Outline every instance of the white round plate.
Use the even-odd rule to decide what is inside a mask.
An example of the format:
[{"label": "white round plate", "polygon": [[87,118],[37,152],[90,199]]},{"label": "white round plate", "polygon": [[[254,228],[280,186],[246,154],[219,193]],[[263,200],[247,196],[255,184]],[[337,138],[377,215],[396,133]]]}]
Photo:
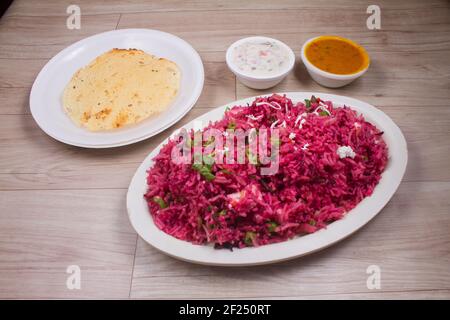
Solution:
[{"label": "white round plate", "polygon": [[[329,100],[338,106],[346,105],[363,114],[366,120],[376,125],[380,130],[384,132],[383,137],[389,148],[389,161],[380,181],[371,196],[366,198],[350,211],[341,219],[314,233],[283,242],[256,247],[249,247],[232,251],[225,249],[215,249],[210,245],[196,245],[175,238],[163,232],[154,224],[144,197],[147,189],[146,178],[146,172],[153,164],[152,159],[158,154],[161,147],[167,140],[150,153],[138,169],[133,178],[129,187],[127,197],[127,207],[130,221],[137,232],[144,240],[157,249],[173,257],[191,262],[210,265],[231,266],[257,265],[283,261],[311,253],[329,246],[349,236],[370,221],[387,203],[396,191],[403,177],[407,163],[407,146],[403,134],[395,123],[383,112],[371,105],[361,101],[347,97],[328,94],[307,92],[293,92],[285,94],[294,102],[302,101],[314,95],[324,100]],[[206,125],[210,121],[216,121],[222,117],[227,106],[242,105],[253,101],[255,97],[251,97],[215,109],[197,118]],[[183,127],[190,130],[193,126],[193,121]]]},{"label": "white round plate", "polygon": [[[103,33],[92,36],[75,43],[60,52],[45,65],[37,77],[33,85],[30,96],[30,107],[32,115],[41,129],[52,137],[64,143],[89,148],[105,148],[126,145],[146,139],[166,129],[178,121],[193,107],[201,93],[204,81],[204,71],[201,59],[197,52],[185,41],[173,35],[161,31],[145,29],[123,29]],[[74,124],[64,111],[62,105],[62,95],[65,87],[75,72],[82,67],[87,65],[98,56],[114,48],[133,48],[140,49],[148,53],[174,61],[179,67],[181,71],[181,81],[179,93],[173,102],[163,113],[145,120],[138,124],[127,126],[118,130],[101,132],[91,132]]]}]

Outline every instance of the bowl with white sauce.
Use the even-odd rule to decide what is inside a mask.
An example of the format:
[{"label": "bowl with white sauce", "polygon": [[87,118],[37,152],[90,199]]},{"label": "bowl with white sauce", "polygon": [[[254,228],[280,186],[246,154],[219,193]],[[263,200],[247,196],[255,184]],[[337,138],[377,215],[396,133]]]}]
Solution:
[{"label": "bowl with white sauce", "polygon": [[291,48],[282,42],[272,38],[258,36],[241,39],[233,43],[228,49],[226,53],[226,61],[229,68],[236,76],[238,80],[248,87],[255,89],[266,89],[274,86],[281,82],[293,68],[295,63],[295,55]]}]

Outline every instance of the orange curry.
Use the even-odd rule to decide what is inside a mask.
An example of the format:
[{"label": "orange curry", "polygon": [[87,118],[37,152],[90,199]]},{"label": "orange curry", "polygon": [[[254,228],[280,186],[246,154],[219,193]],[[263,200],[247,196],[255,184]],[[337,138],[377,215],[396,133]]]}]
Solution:
[{"label": "orange curry", "polygon": [[350,40],[336,36],[321,36],[310,42],[305,49],[305,53],[306,57],[313,65],[322,70],[328,72],[341,75],[354,74],[367,68],[369,64],[369,57],[364,48]]}]

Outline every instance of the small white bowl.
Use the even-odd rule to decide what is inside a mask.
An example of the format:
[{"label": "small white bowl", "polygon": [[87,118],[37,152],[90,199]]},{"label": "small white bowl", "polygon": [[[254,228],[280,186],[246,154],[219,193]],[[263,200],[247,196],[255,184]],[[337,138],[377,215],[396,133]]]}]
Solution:
[{"label": "small white bowl", "polygon": [[[235,75],[239,81],[248,87],[255,89],[265,89],[270,88],[276,85],[282,81],[289,73],[293,68],[295,64],[295,55],[291,48],[284,43],[278,40],[272,38],[259,36],[249,37],[241,39],[235,42],[227,49],[226,56],[226,62],[229,68]],[[232,52],[235,47],[247,41],[269,41],[274,42],[286,49],[289,59],[286,69],[285,67],[281,72],[270,76],[255,76],[244,73],[238,70],[234,64],[232,60]]]},{"label": "small white bowl", "polygon": [[[322,86],[332,88],[336,88],[344,86],[350,83],[358,78],[364,74],[368,70],[370,63],[370,58],[368,64],[366,68],[356,73],[352,74],[344,75],[336,74],[324,71],[320,69],[311,63],[306,57],[305,51],[308,44],[317,39],[321,36],[310,39],[306,41],[302,47],[301,52],[301,58],[308,72],[313,79]],[[346,40],[357,45],[357,44],[350,40],[343,38]]]}]

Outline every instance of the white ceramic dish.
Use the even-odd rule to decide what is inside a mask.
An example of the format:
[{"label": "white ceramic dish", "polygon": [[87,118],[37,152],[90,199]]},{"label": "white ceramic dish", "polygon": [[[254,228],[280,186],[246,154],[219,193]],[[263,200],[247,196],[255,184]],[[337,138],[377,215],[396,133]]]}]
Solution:
[{"label": "white ceramic dish", "polygon": [[306,58],[305,51],[308,44],[313,41],[320,37],[315,37],[306,41],[302,47],[301,52],[301,58],[308,72],[313,79],[319,84],[325,87],[336,88],[344,86],[352,82],[363,75],[368,69],[369,64],[365,69],[353,74],[345,75],[334,74],[324,71],[320,69],[314,65]]},{"label": "white ceramic dish", "polygon": [[[270,88],[276,85],[284,79],[292,70],[295,64],[295,55],[290,47],[280,41],[276,39],[265,37],[257,36],[255,37],[250,37],[241,39],[235,42],[227,49],[226,56],[226,62],[229,68],[235,75],[240,82],[249,87],[255,89],[265,89]],[[263,77],[252,76],[247,74],[242,73],[234,64],[232,60],[232,53],[234,48],[239,45],[248,41],[267,41],[274,42],[285,49],[289,57],[288,66],[279,73],[271,76]]]},{"label": "white ceramic dish", "polygon": [[[144,29],[124,29],[98,34],[87,38],[73,44],[60,52],[45,65],[37,77],[33,85],[30,96],[30,109],[35,120],[42,130],[52,137],[64,143],[89,148],[105,148],[126,145],[146,139],[162,131],[177,122],[193,107],[201,93],[204,81],[204,71],[202,62],[197,52],[185,41],[173,35],[160,31]],[[62,94],[66,85],[77,70],[86,65],[99,55],[113,48],[137,48],[158,56],[167,58],[177,63],[181,71],[181,82],[179,92],[174,102],[163,113],[145,120],[138,124],[112,131],[98,132],[91,132],[74,124],[64,111],[62,105]]]},{"label": "white ceramic dish", "polygon": [[[128,189],[127,200],[128,215],[132,225],[140,236],[153,247],[169,255],[186,261],[209,265],[232,266],[257,265],[277,262],[302,256],[327,247],[349,236],[370,221],[387,203],[396,191],[403,177],[407,163],[407,146],[403,134],[396,124],[383,112],[367,103],[347,97],[328,94],[307,92],[285,93],[294,101],[301,101],[314,95],[325,100],[331,100],[337,105],[347,105],[363,114],[365,118],[384,132],[383,137],[389,147],[389,162],[372,196],[366,198],[352,210],[342,219],[332,223],[326,228],[311,234],[283,242],[257,247],[249,247],[232,251],[224,249],[218,250],[209,245],[205,246],[192,244],[172,237],[158,229],[154,224],[143,196],[147,189],[146,180],[146,170],[152,166],[152,158],[158,154],[161,147],[167,140],[151,152],[137,170]],[[210,121],[218,120],[222,117],[226,107],[231,107],[235,105],[243,105],[254,100],[254,96],[215,109],[203,115],[196,119],[206,124]],[[183,127],[189,129],[193,127],[193,121]]]}]

